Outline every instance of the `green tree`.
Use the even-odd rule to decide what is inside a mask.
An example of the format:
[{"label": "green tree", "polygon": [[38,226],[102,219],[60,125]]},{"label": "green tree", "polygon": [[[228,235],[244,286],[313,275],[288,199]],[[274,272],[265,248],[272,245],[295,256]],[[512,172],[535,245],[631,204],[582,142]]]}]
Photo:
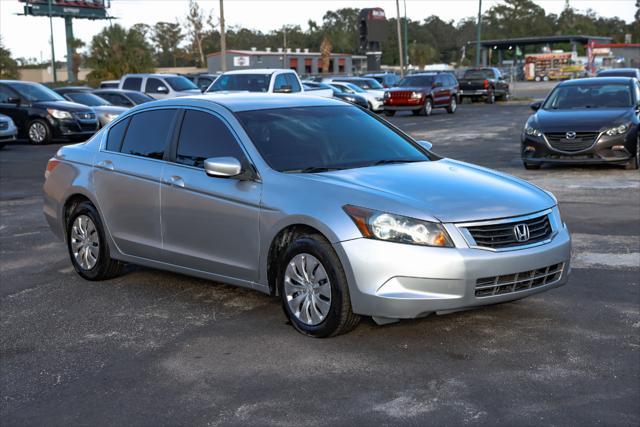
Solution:
[{"label": "green tree", "polygon": [[152,48],[146,40],[144,34],[139,30],[132,28],[128,30],[117,24],[106,28],[98,34],[94,36],[91,42],[86,64],[94,70],[88,75],[88,79],[91,84],[95,84],[102,80],[113,79],[118,79],[126,73],[147,72],[152,72],[154,68]]},{"label": "green tree", "polygon": [[177,58],[180,53],[179,45],[185,37],[179,23],[159,22],[153,26],[151,34],[151,40],[153,41],[156,52],[157,62],[158,66],[177,66]]},{"label": "green tree", "polygon": [[0,39],[0,79],[19,79],[18,65],[16,61],[12,58],[10,50],[6,49],[3,44],[1,37]]},{"label": "green tree", "polygon": [[196,58],[196,62],[199,67],[204,67],[207,65],[205,56],[203,43],[205,36],[205,25],[207,21],[204,11],[203,11],[195,0],[190,0],[189,7],[189,12],[187,16],[187,23],[188,35],[189,35],[192,54]]}]

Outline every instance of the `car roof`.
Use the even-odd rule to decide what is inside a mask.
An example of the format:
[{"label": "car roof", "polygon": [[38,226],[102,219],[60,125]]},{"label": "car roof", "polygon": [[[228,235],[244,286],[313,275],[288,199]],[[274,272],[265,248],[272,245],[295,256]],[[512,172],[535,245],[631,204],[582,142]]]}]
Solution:
[{"label": "car roof", "polygon": [[207,93],[207,94],[160,100],[146,103],[142,106],[136,107],[136,111],[143,109],[169,104],[175,106],[207,107],[207,105],[215,104],[223,107],[233,112],[273,109],[280,108],[314,107],[331,106],[345,106],[344,102],[330,98],[307,96],[299,96],[287,94],[261,94],[249,93],[227,94],[213,94]]},{"label": "car roof", "polygon": [[159,78],[166,77],[179,77],[179,75],[178,74],[170,73],[136,73],[132,74],[127,74],[123,76],[123,78],[130,77],[161,77]]},{"label": "car roof", "polygon": [[240,74],[272,74],[276,72],[295,72],[294,70],[284,69],[246,69],[241,70],[233,70],[223,73],[223,75]]},{"label": "car roof", "polygon": [[125,94],[134,93],[139,93],[143,95],[147,95],[142,92],[137,91],[133,90],[124,89],[112,88],[103,88],[99,89],[96,89],[91,92],[98,93],[104,93],[109,92]]},{"label": "car roof", "polygon": [[571,86],[576,85],[589,84],[600,85],[610,83],[629,83],[634,79],[631,77],[627,77],[613,76],[611,77],[596,77],[568,80],[560,83],[559,85],[564,86]]},{"label": "car roof", "polygon": [[93,91],[92,90],[92,88],[85,86],[66,86],[68,87],[64,87],[54,88],[53,90],[59,93],[81,92]]}]

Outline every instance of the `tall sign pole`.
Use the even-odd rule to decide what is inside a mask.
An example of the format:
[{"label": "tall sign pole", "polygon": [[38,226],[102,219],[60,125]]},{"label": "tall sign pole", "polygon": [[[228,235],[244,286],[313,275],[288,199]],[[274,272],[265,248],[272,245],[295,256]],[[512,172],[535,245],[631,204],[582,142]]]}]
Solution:
[{"label": "tall sign pole", "polygon": [[223,0],[220,0],[220,35],[221,57],[221,72],[227,72],[226,61],[226,43],[225,26],[224,19]]},{"label": "tall sign pole", "polygon": [[403,46],[401,30],[400,17],[400,13],[399,0],[396,0],[397,16],[397,28],[398,46],[399,50],[400,66],[401,76],[404,77],[404,59]]},{"label": "tall sign pole", "polygon": [[408,69],[409,65],[408,41],[408,24],[406,10],[406,0],[404,0],[404,49],[405,65]]},{"label": "tall sign pole", "polygon": [[74,44],[75,42],[73,34],[72,18],[69,16],[65,16],[64,20],[65,22],[66,39],[67,51],[67,80],[70,82],[75,82],[77,77],[74,72],[73,62],[74,58]]},{"label": "tall sign pole", "polygon": [[480,66],[481,43],[481,36],[482,14],[482,0],[479,0],[479,4],[477,22],[476,46],[476,67]]},{"label": "tall sign pole", "polygon": [[55,52],[53,32],[52,15],[52,0],[48,0],[48,7],[50,26],[50,32],[51,54],[51,63],[53,78],[54,82],[57,82],[57,75],[55,62]]}]

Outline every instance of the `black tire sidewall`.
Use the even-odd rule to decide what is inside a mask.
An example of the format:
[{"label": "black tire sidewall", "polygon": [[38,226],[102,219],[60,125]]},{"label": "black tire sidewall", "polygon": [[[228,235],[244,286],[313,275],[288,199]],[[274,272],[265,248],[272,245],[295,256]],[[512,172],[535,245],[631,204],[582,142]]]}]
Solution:
[{"label": "black tire sidewall", "polygon": [[[88,280],[100,280],[105,274],[109,266],[110,256],[107,240],[106,240],[103,226],[98,213],[94,206],[86,201],[76,206],[71,214],[66,225],[67,237],[67,247],[70,258],[76,272],[82,277]],[[71,229],[76,218],[81,215],[86,215],[92,220],[97,230],[99,241],[99,246],[98,259],[95,266],[89,270],[83,269],[76,261],[73,255],[71,247]]]},{"label": "black tire sidewall", "polygon": [[[51,129],[48,123],[45,121],[41,119],[37,119],[30,121],[27,126],[27,139],[31,145],[45,145],[50,143],[51,141]],[[30,139],[29,131],[31,127],[34,123],[39,123],[43,124],[46,130],[46,134],[45,139],[41,142],[36,142]]]},{"label": "black tire sidewall", "polygon": [[[320,237],[312,236],[302,236],[294,240],[283,253],[278,262],[278,271],[277,285],[284,312],[294,327],[303,334],[320,338],[329,336],[340,326],[342,313],[343,299],[349,296],[343,290],[348,286],[339,259],[329,244]],[[296,318],[289,308],[284,290],[284,277],[287,266],[293,257],[301,253],[307,253],[317,258],[322,264],[330,281],[331,291],[331,304],[329,313],[323,322],[314,326],[307,325]]]},{"label": "black tire sidewall", "polygon": [[395,115],[395,111],[385,110],[387,111],[384,111],[385,116],[389,117],[393,117]]}]

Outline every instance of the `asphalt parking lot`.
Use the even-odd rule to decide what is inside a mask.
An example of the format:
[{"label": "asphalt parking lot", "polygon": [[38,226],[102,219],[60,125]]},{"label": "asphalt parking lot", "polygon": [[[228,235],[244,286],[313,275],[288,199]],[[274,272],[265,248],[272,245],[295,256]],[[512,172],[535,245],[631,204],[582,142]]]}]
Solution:
[{"label": "asphalt parking lot", "polygon": [[350,334],[323,340],[305,338],[288,325],[277,300],[260,293],[136,266],[117,279],[97,283],[84,281],[73,272],[64,245],[53,238],[41,213],[41,186],[46,162],[59,146],[32,147],[19,143],[0,150],[0,414],[3,425],[377,425],[476,425],[640,425],[640,235],[640,173],[615,167],[546,167],[539,171],[524,171],[519,160],[519,132],[530,111],[525,104],[463,104],[454,116],[438,110],[431,118],[400,114],[391,121],[418,139],[429,139],[437,153],[523,177],[555,193],[574,239],[573,272],[569,285],[519,301],[470,311],[379,326],[367,318]]}]

